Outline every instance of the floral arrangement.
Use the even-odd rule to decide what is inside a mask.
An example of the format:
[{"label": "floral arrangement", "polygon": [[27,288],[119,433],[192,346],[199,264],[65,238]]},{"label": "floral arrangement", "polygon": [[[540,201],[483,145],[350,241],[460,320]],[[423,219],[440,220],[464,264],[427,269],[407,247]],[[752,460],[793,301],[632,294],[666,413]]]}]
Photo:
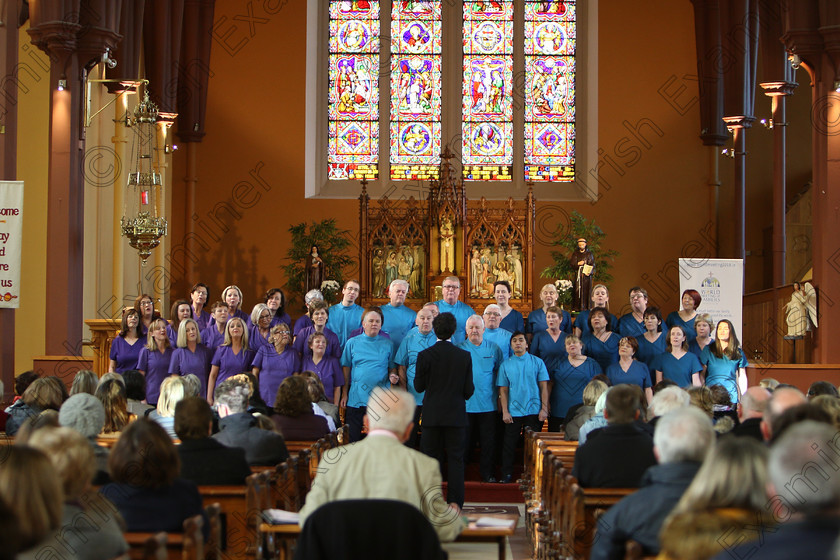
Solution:
[{"label": "floral arrangement", "polygon": [[335,280],[326,280],[322,282],[320,290],[322,293],[327,303],[332,304],[337,303],[338,299],[338,294],[340,293],[341,285]]},{"label": "floral arrangement", "polygon": [[558,302],[563,305],[567,305],[571,303],[572,299],[572,294],[573,284],[570,280],[562,279],[555,281],[555,285],[558,292]]}]

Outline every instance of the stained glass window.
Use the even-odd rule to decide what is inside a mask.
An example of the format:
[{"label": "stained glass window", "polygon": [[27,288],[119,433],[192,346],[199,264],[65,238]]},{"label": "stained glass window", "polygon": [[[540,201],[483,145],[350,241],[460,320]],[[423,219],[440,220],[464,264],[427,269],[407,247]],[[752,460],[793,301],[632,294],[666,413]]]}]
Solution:
[{"label": "stained glass window", "polygon": [[573,0],[556,1],[525,1],[525,90],[524,173],[526,181],[573,181],[575,160],[575,69],[576,37],[576,4]]},{"label": "stained glass window", "polygon": [[390,112],[390,177],[395,180],[430,179],[438,177],[441,151],[441,1],[413,1],[395,0],[392,5],[391,20],[391,89]]},{"label": "stained glass window", "polygon": [[509,1],[464,1],[463,9],[462,143],[463,177],[468,180],[511,180],[513,157],[512,89],[513,81],[513,3]]},{"label": "stained glass window", "polygon": [[329,1],[329,86],[328,109],[328,179],[374,179],[378,176],[379,138],[379,1],[375,0],[354,0],[350,1]]}]

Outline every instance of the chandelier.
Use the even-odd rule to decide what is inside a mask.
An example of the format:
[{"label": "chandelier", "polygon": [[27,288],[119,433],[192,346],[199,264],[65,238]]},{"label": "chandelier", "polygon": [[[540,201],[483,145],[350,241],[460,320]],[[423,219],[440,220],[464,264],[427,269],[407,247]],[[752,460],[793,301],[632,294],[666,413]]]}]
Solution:
[{"label": "chandelier", "polygon": [[138,104],[130,121],[134,133],[134,137],[129,161],[134,166],[129,170],[126,191],[124,213],[121,219],[121,233],[127,238],[131,247],[137,250],[144,266],[153,249],[160,244],[162,236],[167,235],[167,220],[161,216],[160,205],[162,194],[162,184],[158,158],[161,150],[156,149],[157,142],[156,125],[158,118],[158,108],[150,99],[146,89],[143,101]]}]

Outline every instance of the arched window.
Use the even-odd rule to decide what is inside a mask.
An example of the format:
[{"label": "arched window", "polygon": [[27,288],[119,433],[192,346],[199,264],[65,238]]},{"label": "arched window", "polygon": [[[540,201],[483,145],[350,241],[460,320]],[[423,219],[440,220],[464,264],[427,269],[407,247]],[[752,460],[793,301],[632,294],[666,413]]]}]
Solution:
[{"label": "arched window", "polygon": [[307,17],[306,196],[356,198],[361,179],[368,179],[370,196],[421,197],[428,180],[437,178],[441,151],[448,147],[455,155],[452,161],[467,182],[468,193],[489,198],[523,197],[532,181],[539,200],[597,200],[597,160],[597,100],[596,3],[571,0],[422,1],[406,0],[309,0]]}]

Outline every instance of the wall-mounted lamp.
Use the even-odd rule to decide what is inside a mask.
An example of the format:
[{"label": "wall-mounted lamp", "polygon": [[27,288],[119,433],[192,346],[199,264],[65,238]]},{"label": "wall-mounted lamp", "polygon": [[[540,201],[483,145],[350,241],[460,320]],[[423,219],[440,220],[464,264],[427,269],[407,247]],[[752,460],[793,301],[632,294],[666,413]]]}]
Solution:
[{"label": "wall-mounted lamp", "polygon": [[735,150],[730,148],[723,148],[720,152],[722,156],[734,159],[735,155]]},{"label": "wall-mounted lamp", "polygon": [[58,79],[57,91],[63,91],[66,89],[67,85],[67,80],[65,79]]},{"label": "wall-mounted lamp", "polygon": [[169,144],[165,145],[164,146],[164,153],[169,154],[174,153],[178,148],[177,144],[167,145]]},{"label": "wall-mounted lamp", "polygon": [[760,123],[766,128],[769,129],[773,129],[774,127],[774,121],[772,118],[768,119],[760,119]]}]

